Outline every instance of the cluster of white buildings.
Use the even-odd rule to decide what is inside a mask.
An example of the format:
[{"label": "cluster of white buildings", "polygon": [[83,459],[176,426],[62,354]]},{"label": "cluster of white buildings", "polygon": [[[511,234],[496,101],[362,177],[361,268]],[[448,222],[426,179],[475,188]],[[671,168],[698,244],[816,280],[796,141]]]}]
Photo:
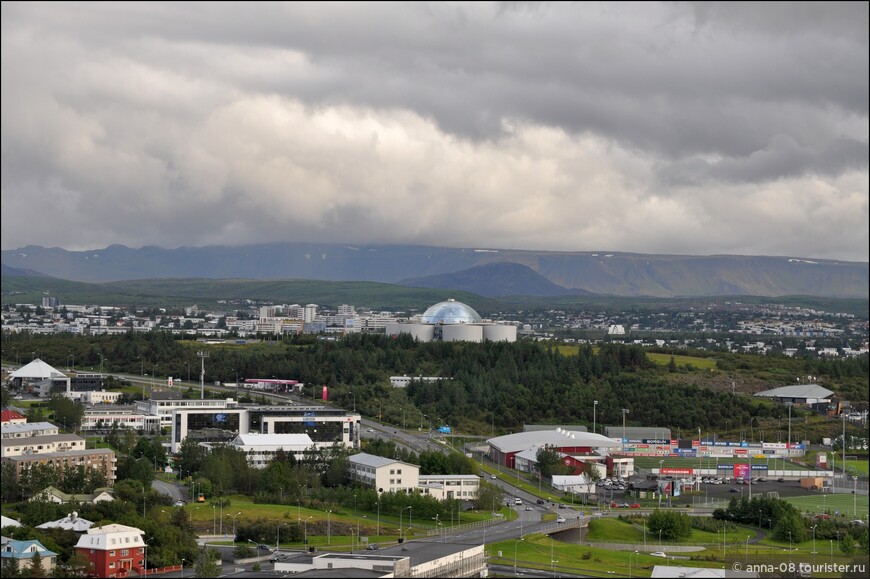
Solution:
[{"label": "cluster of white buildings", "polygon": [[348,458],[349,477],[355,482],[373,488],[379,493],[402,493],[411,494],[416,493],[430,496],[438,500],[452,499],[461,500],[471,500],[476,499],[480,485],[480,478],[476,475],[420,475],[419,466],[401,461],[365,453],[358,453]]}]

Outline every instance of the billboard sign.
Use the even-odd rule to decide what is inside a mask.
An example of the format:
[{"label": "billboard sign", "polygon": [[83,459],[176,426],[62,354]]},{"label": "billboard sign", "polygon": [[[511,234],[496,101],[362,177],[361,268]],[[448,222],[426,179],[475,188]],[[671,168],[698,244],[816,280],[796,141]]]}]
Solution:
[{"label": "billboard sign", "polygon": [[733,470],[733,474],[734,478],[739,479],[746,479],[751,477],[750,470],[750,464],[746,463],[738,463],[734,465]]}]

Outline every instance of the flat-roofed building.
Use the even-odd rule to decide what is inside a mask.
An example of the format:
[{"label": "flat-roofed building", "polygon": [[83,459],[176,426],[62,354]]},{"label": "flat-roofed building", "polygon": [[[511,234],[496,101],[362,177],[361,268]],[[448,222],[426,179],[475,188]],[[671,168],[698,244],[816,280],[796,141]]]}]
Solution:
[{"label": "flat-roofed building", "polygon": [[248,433],[239,435],[231,441],[230,446],[245,453],[249,464],[260,469],[266,466],[281,452],[291,455],[300,461],[304,459],[304,452],[315,446],[312,440],[307,434],[266,434]]},{"label": "flat-roofed building", "polygon": [[25,455],[32,455],[64,452],[72,450],[85,450],[85,438],[72,434],[56,434],[54,435],[35,436],[24,438],[14,438],[2,439],[2,457]]},{"label": "flat-roofed building", "polygon": [[22,471],[36,464],[53,466],[61,468],[71,468],[79,466],[90,468],[100,469],[104,472],[108,486],[114,484],[116,474],[116,460],[114,452],[110,449],[86,449],[82,450],[70,450],[62,452],[56,452],[41,454],[28,454],[4,457],[0,460],[13,464],[15,469],[16,478],[20,478]]},{"label": "flat-roofed building", "polygon": [[465,475],[460,474],[456,475],[418,475],[418,488],[421,493],[439,500],[451,499],[464,500],[475,500],[477,496],[481,479],[477,475],[469,474]]},{"label": "flat-roofed building", "polygon": [[2,439],[30,437],[44,435],[54,435],[59,434],[59,428],[53,424],[48,422],[33,422],[27,423],[3,424],[0,430],[2,433]]}]

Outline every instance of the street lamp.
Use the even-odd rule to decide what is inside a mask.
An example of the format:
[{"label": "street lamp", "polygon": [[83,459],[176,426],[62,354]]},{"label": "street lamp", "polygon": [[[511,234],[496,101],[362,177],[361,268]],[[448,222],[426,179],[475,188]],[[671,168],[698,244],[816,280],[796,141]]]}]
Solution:
[{"label": "street lamp", "polygon": [[812,527],[813,537],[813,549],[812,554],[815,555],[816,553],[815,531],[815,530],[817,526],[815,523]]},{"label": "street lamp", "polygon": [[276,527],[276,547],[275,554],[277,555],[279,552],[279,547],[280,543],[279,541],[280,531],[280,527],[283,525],[288,524],[284,522],[279,522]]},{"label": "street lamp", "polygon": [[514,575],[517,575],[517,551],[518,543],[524,540],[522,537],[521,538],[516,540],[515,545],[515,554],[514,571]]},{"label": "street lamp", "polygon": [[304,540],[303,544],[306,548],[307,546],[307,523],[311,518],[312,520],[313,516],[308,516],[304,521]]},{"label": "street lamp", "polygon": [[594,399],[593,406],[593,433],[597,433],[596,427],[597,409],[598,401]]},{"label": "street lamp", "polygon": [[233,547],[236,539],[236,517],[240,515],[242,513],[240,512],[239,512],[234,515],[230,515],[233,521]]},{"label": "street lamp", "polygon": [[216,528],[217,530],[216,523],[216,505],[213,504],[213,535],[216,535]]},{"label": "street lamp", "polygon": [[331,514],[332,510],[328,510],[327,512],[328,530],[328,540],[327,544],[330,545],[331,543]]},{"label": "street lamp", "polygon": [[[402,522],[403,520],[403,511],[406,509],[411,509],[411,506],[407,506],[400,509],[400,539],[404,539],[403,535],[403,531],[404,527]],[[409,518],[410,516],[410,510],[409,512]]]},{"label": "street lamp", "polygon": [[184,570],[184,566],[185,560],[183,557],[181,560],[181,575],[182,579],[183,579],[184,575],[183,576]]},{"label": "street lamp", "polygon": [[629,413],[629,409],[623,408],[622,410],[623,422],[623,426],[622,447],[623,455],[625,452],[626,439],[625,430],[625,418],[627,413]]},{"label": "street lamp", "polygon": [[788,408],[788,436],[787,455],[791,458],[791,414],[793,403],[791,402],[787,402],[785,403]]},{"label": "street lamp", "polygon": [[635,550],[634,552],[630,554],[629,561],[630,566],[629,567],[629,576],[631,579],[632,575],[632,557],[639,554],[639,551]]}]

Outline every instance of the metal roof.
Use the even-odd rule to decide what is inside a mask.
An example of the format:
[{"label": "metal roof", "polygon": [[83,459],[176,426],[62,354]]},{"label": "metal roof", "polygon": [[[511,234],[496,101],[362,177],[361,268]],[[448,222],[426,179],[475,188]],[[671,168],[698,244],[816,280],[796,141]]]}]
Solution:
[{"label": "metal roof", "polygon": [[835,392],[815,384],[796,384],[798,385],[785,386],[776,388],[769,390],[756,393],[754,396],[784,398],[827,399]]},{"label": "metal roof", "polygon": [[504,453],[519,452],[538,446],[551,445],[558,448],[567,447],[603,447],[618,448],[620,443],[601,435],[593,433],[568,432],[558,429],[549,431],[537,431],[523,432],[492,438],[487,441],[491,446]]}]

